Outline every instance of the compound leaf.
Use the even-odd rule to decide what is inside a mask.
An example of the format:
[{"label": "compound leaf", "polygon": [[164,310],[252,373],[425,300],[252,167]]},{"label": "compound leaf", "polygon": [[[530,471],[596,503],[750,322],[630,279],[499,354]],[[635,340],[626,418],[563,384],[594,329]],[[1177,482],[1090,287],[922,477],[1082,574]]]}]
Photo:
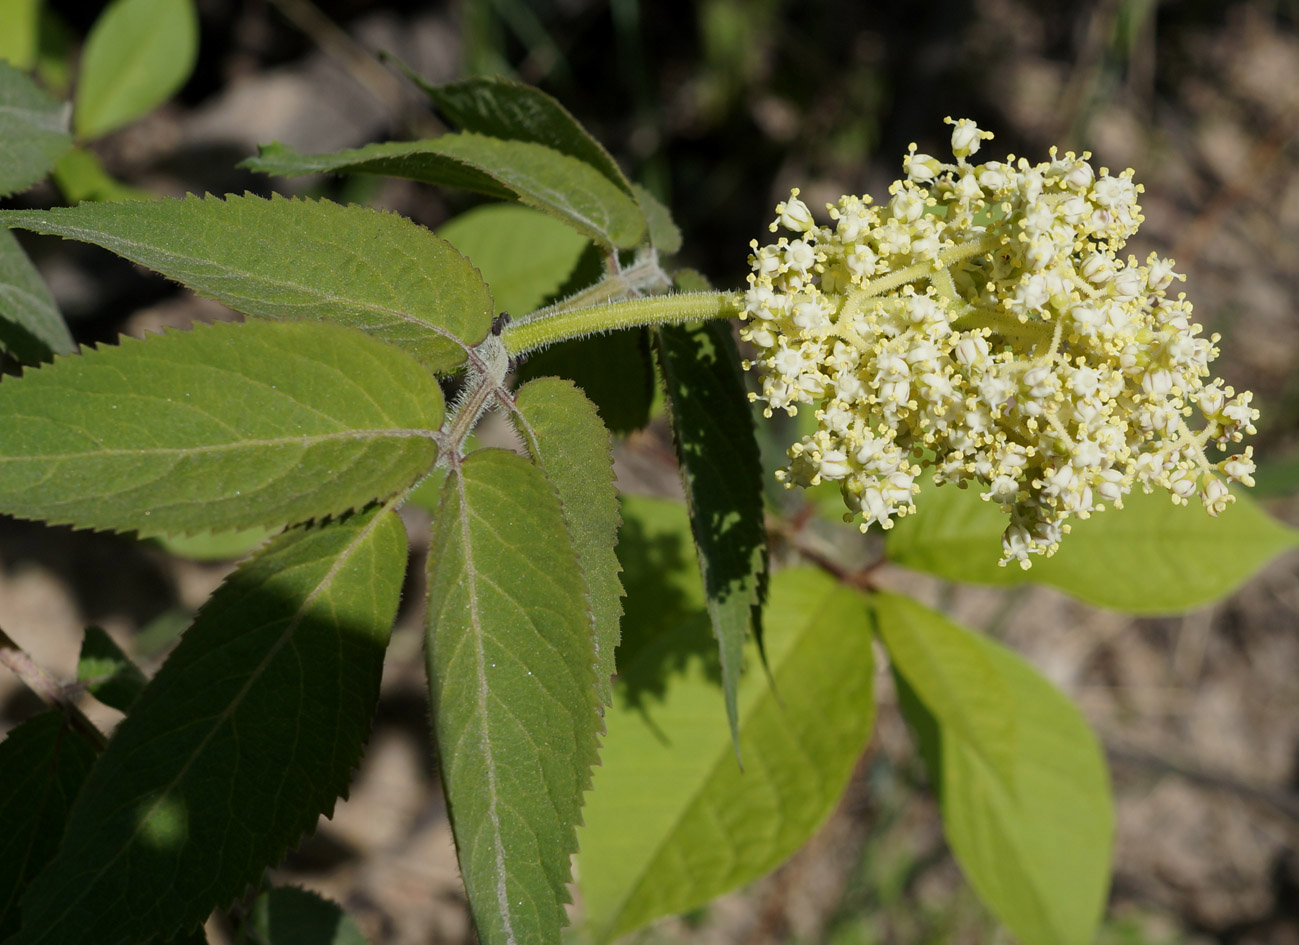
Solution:
[{"label": "compound leaf", "polygon": [[698,328],[668,327],[657,330],[659,359],[712,626],[719,645],[726,707],[738,748],[738,723],[736,693],[741,670],[744,639],[751,627],[761,644],[760,611],[765,590],[767,559],[759,452],[730,324],[709,321]]},{"label": "compound leaf", "polygon": [[67,354],[77,350],[48,287],[13,235],[8,230],[0,230],[0,347],[22,362],[33,363],[50,360],[54,354]]},{"label": "compound leaf", "polygon": [[198,16],[192,0],[115,0],[103,10],[87,37],[75,99],[75,127],[82,139],[95,138],[140,117],[170,98],[186,82],[196,62],[198,47]]},{"label": "compound leaf", "polygon": [[646,230],[645,220],[635,200],[587,163],[531,141],[508,140],[469,133],[456,133],[422,141],[381,143],[330,154],[306,155],[280,144],[259,147],[259,156],[239,165],[256,171],[286,176],[320,172],[367,173],[397,177],[479,192],[498,198],[512,198],[558,218],[589,238],[609,247],[628,248],[636,245]]},{"label": "compound leaf", "polygon": [[226,905],[334,807],[359,759],[377,699],[385,647],[399,601],[407,550],[404,527],[392,511],[380,507],[323,525],[299,527],[277,538],[236,571],[210,599],[110,741],[74,805],[60,853],[34,881],[22,903],[23,927],[12,945],[73,942],[124,945],[194,927],[216,907]]},{"label": "compound leaf", "polygon": [[0,61],[0,197],[23,190],[42,179],[71,144],[66,106],[43,91],[26,75],[6,62]]},{"label": "compound leaf", "polygon": [[354,922],[339,905],[315,893],[294,887],[275,887],[261,894],[252,905],[247,922],[241,931],[249,945],[369,945]]},{"label": "compound leaf", "polygon": [[77,680],[85,686],[100,702],[127,713],[147,685],[147,678],[102,628],[93,625],[86,628],[77,666]]},{"label": "compound leaf", "polygon": [[615,552],[620,517],[612,463],[612,441],[593,404],[570,381],[551,377],[531,381],[517,391],[515,422],[532,455],[558,494],[585,581],[593,631],[597,691],[604,706],[611,702],[611,678],[615,671],[614,653],[619,640],[622,588],[618,575],[621,569]]},{"label": "compound leaf", "polygon": [[982,501],[974,491],[945,487],[928,489],[916,499],[917,512],[900,521],[888,534],[888,555],[896,563],[958,581],[1004,586],[1034,583],[1050,585],[1095,605],[1135,614],[1161,614],[1181,612],[1228,595],[1276,555],[1299,544],[1299,532],[1271,518],[1242,490],[1235,491],[1236,501],[1216,518],[1208,516],[1197,501],[1189,506],[1175,506],[1165,492],[1144,493],[1137,491],[1124,499],[1123,509],[1112,509],[1075,523],[1052,558],[1035,558],[1029,571],[1015,566],[999,567],[1001,533],[1005,527],[1005,516],[994,503]]},{"label": "compound leaf", "polygon": [[471,911],[484,945],[559,944],[581,800],[597,753],[598,714],[592,642],[582,575],[555,491],[540,468],[508,450],[484,450],[470,455],[447,478],[430,548],[427,654],[433,717],[444,787]]},{"label": "compound leaf", "polygon": [[1084,945],[1093,941],[1108,892],[1114,820],[1107,770],[1099,743],[1076,708],[1016,654],[960,627],[905,597],[878,593],[871,600],[886,640],[919,634],[932,642],[944,638],[963,642],[942,648],[954,651],[972,647],[982,652],[994,674],[986,682],[1003,694],[1017,724],[1010,760],[1014,769],[1014,788],[987,765],[986,754],[969,736],[969,730],[940,715],[928,695],[914,687],[898,665],[900,704],[918,738],[939,798],[947,839],[968,880],[986,904],[1024,945]]},{"label": "compound leaf", "polygon": [[[867,606],[861,596],[816,571],[780,571],[773,578],[765,620],[770,682],[760,674],[748,674],[739,685],[740,742],[746,770],[737,768],[728,724],[715,709],[720,687],[684,508],[671,502],[626,497],[620,551],[626,570],[629,615],[644,615],[647,640],[629,640],[635,651],[620,652],[614,707],[606,715],[607,733],[583,815],[578,862],[579,884],[591,933],[597,942],[609,941],[657,917],[694,908],[773,869],[816,830],[838,801],[869,736],[874,715],[872,645]],[[691,580],[696,586],[693,610],[679,586]],[[668,600],[669,621],[657,620]]]},{"label": "compound leaf", "polygon": [[491,289],[498,313],[507,312],[518,317],[536,309],[561,286],[589,244],[580,234],[552,217],[527,207],[511,204],[488,204],[473,209],[453,219],[440,228],[438,233],[476,266]]},{"label": "compound leaf", "polygon": [[209,196],[114,203],[90,203],[45,211],[0,212],[0,224],[93,243],[159,272],[241,312],[273,318],[330,321],[356,328],[409,350],[435,371],[451,370],[464,361],[464,349],[481,341],[490,329],[492,302],[484,283],[467,260],[431,232],[396,214],[323,201],[231,195],[221,199]]},{"label": "compound leaf", "polygon": [[321,323],[252,321],[198,327],[86,351],[0,383],[0,512],[99,529],[136,530],[142,535],[281,525],[339,513],[394,494],[418,480],[437,458],[433,436],[443,419],[443,400],[436,379],[408,354],[351,329]]},{"label": "compound leaf", "polygon": [[0,770],[6,774],[0,780],[0,942],[19,928],[19,898],[31,880],[55,854],[74,798],[88,775],[96,756],[96,748],[83,736],[69,726],[64,715],[56,711],[41,712],[12,729],[0,744]]},{"label": "compound leaf", "polygon": [[502,139],[536,143],[572,157],[593,167],[625,193],[634,195],[633,187],[605,148],[555,99],[537,88],[502,77],[473,77],[454,83],[439,85],[429,84],[406,68],[405,73],[423,89],[443,116],[453,125],[465,131]]}]

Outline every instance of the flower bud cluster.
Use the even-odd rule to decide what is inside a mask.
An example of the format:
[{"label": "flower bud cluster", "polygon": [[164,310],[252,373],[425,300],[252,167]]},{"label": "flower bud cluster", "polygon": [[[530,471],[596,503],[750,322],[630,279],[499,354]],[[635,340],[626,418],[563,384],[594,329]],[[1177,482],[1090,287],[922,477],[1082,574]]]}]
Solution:
[{"label": "flower bud cluster", "polygon": [[1214,516],[1233,501],[1227,483],[1253,484],[1252,448],[1211,463],[1206,448],[1223,449],[1255,431],[1251,396],[1209,376],[1218,336],[1203,337],[1185,295],[1170,290],[1179,279],[1172,262],[1152,254],[1144,263],[1118,254],[1143,219],[1131,170],[1114,176],[1071,152],[1034,166],[1021,157],[972,165],[968,160],[991,135],[966,119],[950,121],[954,164],[911,150],[884,206],[854,195],[827,206],[831,223],[819,226],[796,190],[776,208],[775,243],[754,243],[741,335],[757,352],[745,367],[760,367],[766,412],[812,407],[818,428],[788,449],[789,464],[777,474],[788,486],[838,482],[851,520],[891,527],[895,518],[913,510],[918,478],[927,467],[936,483],[973,484],[1008,513],[1002,560],[1030,567],[1030,555],[1054,553],[1071,520],[1117,506],[1134,487],[1167,489],[1179,504],[1197,497]]}]

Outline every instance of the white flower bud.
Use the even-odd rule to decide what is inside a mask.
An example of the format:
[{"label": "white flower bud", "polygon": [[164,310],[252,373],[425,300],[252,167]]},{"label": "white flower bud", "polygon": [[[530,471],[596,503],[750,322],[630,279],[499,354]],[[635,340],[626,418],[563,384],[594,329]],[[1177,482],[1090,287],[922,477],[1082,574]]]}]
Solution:
[{"label": "white flower bud", "polygon": [[959,160],[978,152],[983,137],[992,137],[987,133],[983,133],[971,119],[959,119],[954,122],[951,143],[953,153]]},{"label": "white flower bud", "polygon": [[777,205],[778,220],[779,224],[789,230],[796,232],[805,232],[815,226],[809,207],[797,197],[799,191],[796,187],[791,193],[790,200]]}]

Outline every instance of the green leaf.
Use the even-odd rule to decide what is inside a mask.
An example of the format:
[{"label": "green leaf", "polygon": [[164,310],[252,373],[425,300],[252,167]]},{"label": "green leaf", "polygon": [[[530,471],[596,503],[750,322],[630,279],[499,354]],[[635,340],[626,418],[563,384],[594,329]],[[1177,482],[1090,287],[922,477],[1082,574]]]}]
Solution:
[{"label": "green leaf", "polygon": [[75,351],[76,347],[46,284],[13,235],[8,230],[0,230],[0,346],[20,361],[31,363],[50,360],[54,354],[66,354]]},{"label": "green leaf", "polygon": [[463,362],[465,349],[480,342],[491,328],[491,297],[472,265],[444,241],[404,217],[367,208],[274,196],[269,200],[249,195],[84,205],[46,211],[0,212],[0,224],[94,243],[159,272],[241,312],[274,318],[330,321],[356,328],[410,351],[434,371],[449,371]]},{"label": "green leaf", "polygon": [[158,536],[154,541],[167,552],[178,557],[196,561],[233,561],[245,557],[277,533],[276,529],[257,527],[238,531],[175,536],[167,535]]},{"label": "green leaf", "polygon": [[67,130],[68,118],[65,105],[46,94],[25,74],[7,63],[0,60],[0,197],[24,190],[44,177],[71,143],[71,137]]},{"label": "green leaf", "polygon": [[508,312],[517,317],[533,311],[558,289],[575,266],[589,242],[571,228],[551,217],[527,207],[509,204],[488,204],[473,209],[453,219],[440,228],[439,234],[475,265],[490,288],[498,312]]},{"label": "green leaf", "polygon": [[604,423],[614,433],[624,433],[641,429],[648,424],[655,388],[655,378],[650,358],[647,331],[642,328],[633,328],[564,342],[531,354],[515,373],[520,382],[546,376],[560,376],[572,380],[596,406]]},{"label": "green leaf", "polygon": [[75,942],[121,945],[195,926],[215,907],[227,905],[334,806],[360,756],[377,699],[385,648],[399,600],[407,550],[404,528],[395,514],[381,507],[321,526],[298,528],[278,538],[232,574],[206,605],[112,738],[74,805],[59,854],[34,882],[23,902],[23,930],[12,945]]},{"label": "green leaf", "polygon": [[1015,789],[1017,733],[1017,717],[1012,696],[1001,683],[997,669],[975,635],[950,629],[951,625],[931,620],[932,612],[906,598],[883,597],[888,619],[881,615],[877,629],[894,667],[942,725],[949,727],[980,759],[985,768],[1010,792]]},{"label": "green leaf", "polygon": [[636,245],[645,231],[645,221],[637,202],[588,164],[533,142],[504,140],[471,133],[460,133],[414,142],[388,142],[327,154],[305,155],[279,143],[260,147],[258,157],[241,162],[241,167],[265,173],[286,176],[323,172],[380,174],[484,193],[493,197],[516,200],[554,216],[600,244],[626,249]]},{"label": "green leaf", "polygon": [[[1084,945],[1093,941],[1108,893],[1114,819],[1107,769],[1098,741],[1076,708],[1017,655],[962,628],[903,596],[879,593],[870,598],[889,651],[904,638],[920,637],[933,654],[982,652],[995,675],[985,682],[1001,692],[1015,721],[1011,755],[1014,789],[987,764],[987,753],[969,729],[940,714],[947,709],[912,684],[902,665],[895,660],[901,704],[920,741],[939,797],[946,835],[957,859],[976,892],[1024,945]],[[963,657],[949,664],[946,675],[968,689],[968,662]]]},{"label": "green leaf", "polygon": [[648,190],[638,184],[634,184],[634,191],[646,217],[651,243],[659,253],[670,255],[679,251],[683,243],[681,231],[673,220],[669,209]]},{"label": "green leaf", "polygon": [[614,653],[619,640],[622,588],[618,575],[621,569],[615,552],[620,518],[613,469],[610,437],[592,403],[569,381],[554,377],[537,379],[523,386],[516,394],[516,412],[512,417],[533,457],[558,495],[585,581],[593,631],[597,691],[604,706],[611,703],[611,678],[615,671]]},{"label": "green leaf", "polygon": [[25,71],[31,70],[35,66],[38,46],[40,13],[43,0],[6,0],[0,7],[0,60],[6,60],[12,67]]},{"label": "green leaf", "polygon": [[427,652],[433,717],[443,782],[471,911],[484,945],[559,943],[582,794],[597,753],[598,716],[593,651],[582,576],[556,493],[541,470],[511,451],[483,450],[471,455],[448,476],[430,547]]},{"label": "green leaf", "polygon": [[759,452],[730,324],[709,321],[699,328],[662,328],[657,330],[659,358],[711,622],[719,645],[726,708],[738,749],[737,687],[741,671],[744,639],[750,628],[761,645],[760,611],[765,590],[767,561]]},{"label": "green leaf", "polygon": [[454,83],[439,85],[430,84],[403,66],[404,73],[426,92],[441,114],[453,125],[465,131],[502,139],[535,143],[565,154],[593,167],[625,193],[635,196],[633,187],[605,148],[554,98],[537,88],[502,77],[477,76]]},{"label": "green leaf", "polygon": [[111,176],[94,153],[75,146],[61,157],[53,170],[53,180],[68,203],[75,204],[86,201],[117,202],[131,200],[154,199],[155,195],[126,185]]},{"label": "green leaf", "polygon": [[80,139],[96,138],[143,115],[170,98],[186,82],[195,65],[198,46],[198,16],[192,0],[114,0],[101,13],[88,35],[82,59],[75,101],[75,126]]},{"label": "green leaf", "polygon": [[[736,766],[729,727],[715,709],[720,687],[703,601],[686,611],[680,583],[697,582],[685,509],[672,503],[628,497],[620,552],[628,578],[628,612],[654,624],[651,636],[634,653],[620,654],[614,708],[606,714],[607,734],[584,811],[578,860],[579,884],[591,933],[597,942],[607,941],[661,916],[694,908],[771,870],[802,844],[824,821],[838,801],[869,736],[874,715],[872,646],[866,605],[860,596],[819,573],[801,569],[775,574],[765,619],[768,661],[774,685],[758,673],[746,676],[739,688],[740,740],[746,770]],[[669,601],[670,616],[659,618],[663,602]]]},{"label": "green leaf", "polygon": [[11,730],[0,744],[0,770],[6,773],[0,780],[0,942],[19,928],[19,898],[31,880],[55,854],[71,805],[94,763],[96,750],[82,735],[70,728],[61,712],[48,711],[32,717]]},{"label": "green leaf", "polygon": [[127,713],[137,700],[147,684],[147,678],[101,627],[87,626],[77,664],[77,681],[86,685],[92,695],[105,704]]},{"label": "green leaf", "polygon": [[336,514],[397,493],[428,473],[437,455],[434,436],[443,419],[443,401],[436,379],[405,353],[348,328],[320,323],[253,321],[202,326],[92,350],[0,382],[0,512],[99,529],[137,530],[141,536],[280,525]]},{"label": "green leaf", "polygon": [[982,501],[974,490],[929,487],[916,499],[917,513],[903,519],[888,534],[887,554],[893,562],[952,580],[1002,586],[1036,583],[1053,586],[1092,604],[1135,614],[1177,613],[1216,600],[1235,590],[1276,555],[1299,544],[1299,533],[1269,517],[1244,491],[1236,491],[1236,502],[1214,519],[1198,503],[1176,507],[1165,492],[1125,496],[1123,509],[1111,509],[1074,524],[1054,557],[1034,560],[1031,570],[998,566],[1005,516],[995,504]]},{"label": "green leaf", "polygon": [[254,902],[242,931],[250,945],[369,945],[354,922],[339,905],[313,892],[293,887],[276,887],[263,892]]}]

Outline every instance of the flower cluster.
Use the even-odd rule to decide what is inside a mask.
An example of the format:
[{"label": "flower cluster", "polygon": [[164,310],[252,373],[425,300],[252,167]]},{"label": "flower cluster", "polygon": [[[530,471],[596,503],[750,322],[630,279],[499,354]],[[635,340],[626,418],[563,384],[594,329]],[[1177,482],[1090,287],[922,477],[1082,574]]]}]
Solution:
[{"label": "flower cluster", "polygon": [[918,477],[927,466],[937,483],[978,484],[984,497],[1008,512],[1002,559],[1030,567],[1030,554],[1053,554],[1071,519],[1117,506],[1134,486],[1166,488],[1182,504],[1196,495],[1214,516],[1233,500],[1226,483],[1253,484],[1252,448],[1212,463],[1205,450],[1238,442],[1258,418],[1249,392],[1237,393],[1209,373],[1219,336],[1203,337],[1184,294],[1169,291],[1179,279],[1171,261],[1152,255],[1142,264],[1118,254],[1143,219],[1131,170],[1115,176],[1071,152],[1034,166],[1023,158],[974,164],[968,160],[991,135],[968,120],[951,121],[954,164],[911,149],[886,204],[876,207],[870,197],[845,196],[828,208],[830,224],[819,226],[796,191],[776,208],[775,242],[753,248],[741,335],[757,352],[746,368],[760,365],[766,413],[811,405],[818,429],[788,449],[789,465],[777,474],[788,486],[837,481],[852,518],[890,528],[894,518],[913,510]]}]

